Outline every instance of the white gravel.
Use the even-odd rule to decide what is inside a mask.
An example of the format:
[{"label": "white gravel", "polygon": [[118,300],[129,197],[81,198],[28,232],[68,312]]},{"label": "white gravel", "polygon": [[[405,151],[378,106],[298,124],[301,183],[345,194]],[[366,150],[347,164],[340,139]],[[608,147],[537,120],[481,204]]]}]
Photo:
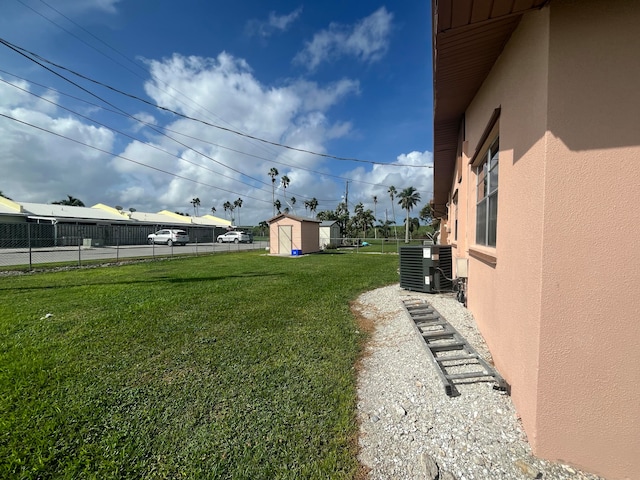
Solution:
[{"label": "white gravel", "polygon": [[533,456],[509,396],[493,389],[493,383],[481,382],[457,386],[461,396],[448,397],[426,349],[402,303],[403,298],[426,299],[488,361],[488,351],[471,315],[451,294],[434,295],[407,291],[395,285],[362,294],[353,305],[354,312],[372,325],[371,337],[359,366],[358,389],[358,417],[360,425],[359,458],[370,479],[426,479],[430,480],[515,479],[567,479],[596,480],[600,477],[581,472],[569,466],[542,460]]}]

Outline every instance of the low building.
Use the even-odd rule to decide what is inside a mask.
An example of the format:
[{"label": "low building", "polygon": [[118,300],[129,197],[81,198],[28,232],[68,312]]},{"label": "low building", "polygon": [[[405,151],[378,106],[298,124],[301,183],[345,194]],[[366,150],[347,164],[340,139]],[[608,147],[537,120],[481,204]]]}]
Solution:
[{"label": "low building", "polygon": [[161,228],[176,228],[186,230],[193,242],[207,243],[215,241],[217,235],[224,232],[230,225],[229,221],[208,215],[201,217],[184,216],[166,210],[156,213],[120,210],[101,203],[88,207],[22,202],[17,202],[0,196],[0,246],[7,248],[23,247],[28,245],[40,247],[77,245],[84,244],[95,246],[122,245],[137,245],[147,243],[147,235]]},{"label": "low building", "polygon": [[329,247],[338,247],[341,241],[340,228],[338,221],[322,221],[319,226],[320,244],[320,249],[325,249]]},{"label": "low building", "polygon": [[271,218],[268,222],[270,229],[270,254],[281,255],[294,255],[318,252],[320,249],[320,221],[313,219],[301,217],[283,213]]}]

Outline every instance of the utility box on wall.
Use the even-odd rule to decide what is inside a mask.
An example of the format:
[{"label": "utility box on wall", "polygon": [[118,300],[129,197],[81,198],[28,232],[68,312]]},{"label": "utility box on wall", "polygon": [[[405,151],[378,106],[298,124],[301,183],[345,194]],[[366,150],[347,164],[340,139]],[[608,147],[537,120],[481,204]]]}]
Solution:
[{"label": "utility box on wall", "polygon": [[426,246],[406,246],[400,247],[400,287],[409,290],[431,293],[453,290],[452,275],[452,257],[450,245],[430,245]]}]

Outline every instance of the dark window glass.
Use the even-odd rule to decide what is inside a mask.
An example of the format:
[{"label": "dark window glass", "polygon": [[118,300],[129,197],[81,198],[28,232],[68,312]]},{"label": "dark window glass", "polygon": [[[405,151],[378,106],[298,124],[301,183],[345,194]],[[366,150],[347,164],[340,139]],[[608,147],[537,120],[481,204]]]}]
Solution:
[{"label": "dark window glass", "polygon": [[496,246],[497,230],[497,213],[498,193],[499,171],[499,138],[496,138],[485,154],[482,164],[477,167],[477,198],[476,221],[476,243],[481,245]]}]

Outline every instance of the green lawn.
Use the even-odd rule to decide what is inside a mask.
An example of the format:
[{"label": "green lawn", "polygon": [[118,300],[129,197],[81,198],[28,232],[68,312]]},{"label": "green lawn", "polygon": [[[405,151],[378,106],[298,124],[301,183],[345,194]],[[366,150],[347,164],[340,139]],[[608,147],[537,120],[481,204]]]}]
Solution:
[{"label": "green lawn", "polygon": [[355,363],[364,335],[359,332],[347,304],[361,292],[397,281],[397,255],[318,254],[296,258],[267,257],[258,252],[238,253],[0,278],[0,478],[219,478],[250,479],[353,478],[356,472]]}]

